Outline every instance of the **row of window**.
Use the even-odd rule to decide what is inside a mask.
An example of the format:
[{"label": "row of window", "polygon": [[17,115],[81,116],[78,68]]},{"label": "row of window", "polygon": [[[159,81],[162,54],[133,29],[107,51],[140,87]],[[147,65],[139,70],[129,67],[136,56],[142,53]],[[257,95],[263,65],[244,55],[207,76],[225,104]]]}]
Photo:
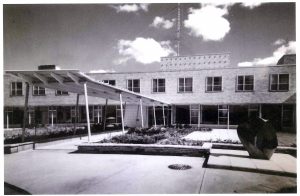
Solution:
[{"label": "row of window", "polygon": [[[269,91],[289,91],[289,74],[270,74],[270,84]],[[236,91],[241,92],[254,91],[254,75],[238,75],[236,81]],[[222,79],[221,75],[216,77],[206,77],[206,92],[218,92],[222,91]],[[178,92],[182,93],[187,92],[193,92],[193,77],[186,77],[184,78],[178,78]],[[156,78],[152,80],[152,93],[164,93],[166,90],[166,80],[163,78]],[[139,93],[140,91],[140,79],[128,79],[127,82],[127,89],[131,91]],[[111,85],[116,85],[116,80],[104,80],[103,82],[107,83]]]},{"label": "row of window", "polygon": [[[270,74],[270,82],[269,91],[289,91],[289,74]],[[254,75],[238,75],[236,81],[236,92],[248,92],[254,90]],[[205,90],[207,92],[222,92],[222,76],[215,76],[213,77],[206,77],[206,81]],[[178,78],[178,93],[184,93],[193,92],[193,77],[186,77],[184,78]],[[166,79],[162,78],[156,78],[152,80],[152,93],[162,93],[166,92]],[[134,92],[140,93],[140,79],[128,79],[127,82],[127,89]],[[22,87],[22,82],[11,82],[11,96],[23,96]],[[34,86],[32,91],[35,96],[41,95],[45,95],[45,88],[36,86]],[[117,82],[114,80],[103,80],[104,83],[115,86]],[[68,92],[56,90],[56,96],[64,95],[68,95]]]},{"label": "row of window", "polygon": [[[11,93],[10,91],[11,96],[22,96],[23,94],[23,89],[22,87],[23,83],[21,82],[12,82],[11,85]],[[37,86],[33,86],[32,89],[32,95],[37,96],[41,96],[45,95],[45,88]],[[56,96],[68,95],[68,92],[64,91],[56,90],[55,93]]]}]

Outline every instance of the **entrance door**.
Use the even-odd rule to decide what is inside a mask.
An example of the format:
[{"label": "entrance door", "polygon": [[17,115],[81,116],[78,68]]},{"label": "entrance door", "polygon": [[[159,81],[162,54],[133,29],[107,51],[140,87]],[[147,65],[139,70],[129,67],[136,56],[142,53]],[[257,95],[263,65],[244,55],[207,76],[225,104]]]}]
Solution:
[{"label": "entrance door", "polygon": [[190,118],[189,105],[183,105],[181,106],[176,106],[176,123],[181,124],[190,124]]}]

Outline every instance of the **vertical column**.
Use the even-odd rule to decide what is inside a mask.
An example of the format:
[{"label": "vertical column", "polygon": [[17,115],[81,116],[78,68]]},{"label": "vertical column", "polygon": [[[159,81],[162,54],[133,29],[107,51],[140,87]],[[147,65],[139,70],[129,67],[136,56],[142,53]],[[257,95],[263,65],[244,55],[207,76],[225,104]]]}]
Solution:
[{"label": "vertical column", "polygon": [[162,105],[163,113],[163,119],[164,127],[166,125],[165,121],[165,117],[164,104]]},{"label": "vertical column", "polygon": [[230,115],[229,111],[230,107],[229,109],[229,104],[227,107],[227,130],[229,130],[230,120],[230,116],[229,113]]},{"label": "vertical column", "polygon": [[89,111],[88,100],[87,89],[87,85],[88,84],[84,83],[84,91],[85,97],[86,113],[87,122],[88,134],[88,142],[90,142],[91,133],[90,126]]},{"label": "vertical column", "polygon": [[5,128],[9,129],[9,113],[7,111],[7,117],[6,115],[7,121],[7,127]]},{"label": "vertical column", "polygon": [[30,126],[31,124],[31,115],[29,111],[28,118],[28,122]]},{"label": "vertical column", "polygon": [[24,111],[23,121],[22,134],[22,142],[26,141],[25,140],[25,130],[27,118],[28,110],[28,106],[29,90],[29,83],[27,82],[25,83],[26,87],[25,96]]},{"label": "vertical column", "polygon": [[74,136],[76,134],[76,130],[78,119],[78,115],[79,111],[78,113],[79,98],[79,96],[81,95],[77,94],[76,101],[75,112],[74,127]]},{"label": "vertical column", "polygon": [[[53,108],[52,108],[52,110],[51,110],[51,127],[53,127],[53,119],[54,117],[53,117]],[[53,107],[53,106],[52,106]]]},{"label": "vertical column", "polygon": [[201,106],[199,103],[198,116],[198,128],[200,128],[201,118]]},{"label": "vertical column", "polygon": [[259,104],[259,117],[262,118],[262,106],[263,105]]},{"label": "vertical column", "polygon": [[155,108],[155,104],[153,102],[153,107],[154,121],[154,126],[156,129],[156,119]]},{"label": "vertical column", "polygon": [[99,120],[100,116],[99,114],[100,106],[98,104],[97,109],[97,122],[99,125],[100,122],[100,118]]},{"label": "vertical column", "polygon": [[120,92],[120,101],[121,115],[122,128],[122,132],[124,135],[125,132],[124,127],[124,123],[123,110],[123,106],[122,95]]},{"label": "vertical column", "polygon": [[107,111],[108,99],[106,99],[106,101],[104,109],[103,122],[103,131],[105,131],[106,125],[106,119]]},{"label": "vertical column", "polygon": [[143,113],[142,106],[143,108],[142,104],[142,100],[140,97],[140,109],[141,117],[141,121],[142,125],[141,123],[143,129],[144,126],[144,124]]}]

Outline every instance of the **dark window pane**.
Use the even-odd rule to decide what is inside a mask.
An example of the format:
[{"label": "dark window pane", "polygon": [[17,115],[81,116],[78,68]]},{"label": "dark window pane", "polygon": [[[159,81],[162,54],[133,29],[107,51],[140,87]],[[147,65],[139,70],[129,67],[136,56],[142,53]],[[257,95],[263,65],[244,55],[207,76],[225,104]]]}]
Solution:
[{"label": "dark window pane", "polygon": [[221,91],[221,89],[222,91],[221,86],[214,86],[213,90],[216,91]]},{"label": "dark window pane", "polygon": [[158,92],[165,92],[165,87],[164,86],[162,87],[158,87]]},{"label": "dark window pane", "polygon": [[289,75],[287,74],[281,74],[279,77],[279,83],[285,83],[285,84],[289,83]]},{"label": "dark window pane", "polygon": [[212,86],[211,85],[207,85],[206,91],[212,91]]},{"label": "dark window pane", "polygon": [[253,90],[253,85],[245,85],[245,90],[249,91]]},{"label": "dark window pane", "polygon": [[277,86],[279,85],[275,84],[271,84],[271,90],[277,90]]},{"label": "dark window pane", "polygon": [[238,85],[237,88],[237,90],[242,91],[243,89],[243,85]]},{"label": "dark window pane", "polygon": [[133,80],[133,86],[135,87],[139,87],[140,85],[139,84],[139,80]]},{"label": "dark window pane", "polygon": [[271,75],[271,84],[277,84],[278,82],[278,75]]},{"label": "dark window pane", "polygon": [[184,78],[179,78],[179,86],[184,86]]},{"label": "dark window pane", "polygon": [[254,79],[253,76],[245,76],[245,84],[253,84]]},{"label": "dark window pane", "polygon": [[215,77],[214,80],[214,85],[221,85],[222,82],[222,78],[220,77]]},{"label": "dark window pane", "polygon": [[179,86],[179,92],[184,92],[184,87],[183,86]]},{"label": "dark window pane", "polygon": [[185,89],[186,92],[192,92],[192,86],[187,86]]},{"label": "dark window pane", "polygon": [[207,85],[212,85],[212,77],[207,77]]},{"label": "dark window pane", "polygon": [[238,84],[243,84],[243,78],[245,77],[241,76],[238,76]]},{"label": "dark window pane", "polygon": [[288,90],[289,86],[288,84],[279,84],[279,89],[277,90]]}]

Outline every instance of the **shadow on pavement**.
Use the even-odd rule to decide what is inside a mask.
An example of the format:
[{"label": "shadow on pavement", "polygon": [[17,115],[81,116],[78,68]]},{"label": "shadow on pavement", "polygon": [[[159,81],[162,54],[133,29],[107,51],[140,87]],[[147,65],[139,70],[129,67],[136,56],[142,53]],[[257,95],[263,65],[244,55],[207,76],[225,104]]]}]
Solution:
[{"label": "shadow on pavement", "polygon": [[31,195],[30,193],[20,188],[5,182],[4,183],[4,194],[7,195]]}]

